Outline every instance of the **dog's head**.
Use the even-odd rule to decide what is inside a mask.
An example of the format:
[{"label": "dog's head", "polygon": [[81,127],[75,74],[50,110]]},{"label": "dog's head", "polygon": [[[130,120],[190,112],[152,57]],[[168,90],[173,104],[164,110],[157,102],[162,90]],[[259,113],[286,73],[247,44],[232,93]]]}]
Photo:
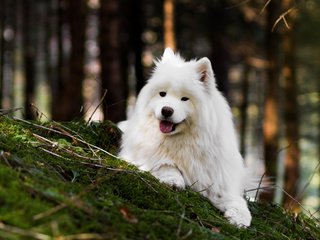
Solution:
[{"label": "dog's head", "polygon": [[155,62],[155,68],[152,76],[146,85],[142,90],[138,98],[137,106],[142,111],[147,111],[149,116],[155,118],[159,125],[159,129],[163,134],[170,135],[176,134],[182,132],[187,128],[191,128],[193,123],[197,122],[200,115],[201,108],[205,109],[206,100],[211,93],[211,90],[215,88],[215,82],[211,64],[208,58],[203,58],[197,61],[196,60],[186,61],[176,54],[170,49],[166,49],[161,59]]}]

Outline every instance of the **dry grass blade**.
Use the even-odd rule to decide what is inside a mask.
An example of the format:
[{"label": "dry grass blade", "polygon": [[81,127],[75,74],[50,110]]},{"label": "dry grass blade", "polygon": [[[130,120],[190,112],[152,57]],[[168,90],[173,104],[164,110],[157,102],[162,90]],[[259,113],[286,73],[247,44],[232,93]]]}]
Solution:
[{"label": "dry grass blade", "polygon": [[88,233],[87,233],[83,233],[79,234],[63,236],[56,237],[55,240],[91,240],[108,239],[112,239],[112,236],[111,236],[107,234]]},{"label": "dry grass blade", "polygon": [[45,235],[45,234],[34,232],[22,229],[17,227],[6,225],[1,222],[0,223],[0,230],[1,230],[5,232],[18,235],[23,237],[36,239],[41,240],[48,240],[52,239],[49,235]]},{"label": "dry grass blade", "polygon": [[310,185],[312,180],[318,171],[319,171],[320,167],[320,162],[318,162],[318,163],[314,169],[313,173],[310,175],[309,179],[298,195],[298,197],[296,198],[301,199],[306,190],[309,186]]},{"label": "dry grass blade", "polygon": [[318,219],[309,212],[297,199],[292,196],[281,187],[279,186],[275,186],[278,188],[286,195],[299,205],[301,208],[302,209],[307,213],[309,213],[309,217],[314,219],[315,221],[320,222],[320,220]]},{"label": "dry grass blade", "polygon": [[57,212],[68,206],[67,204],[63,203],[42,213],[40,213],[36,215],[34,215],[32,219],[36,221],[46,217],[48,217]]},{"label": "dry grass blade", "polygon": [[68,200],[67,201],[62,203],[57,206],[42,213],[36,214],[38,215],[33,216],[33,220],[38,220],[51,215],[69,206],[69,205],[74,206],[80,209],[88,214],[92,214],[92,210],[83,202],[82,202],[80,198],[97,187],[101,181],[112,176],[113,175],[110,175],[102,177],[96,179],[96,181],[95,181],[89,185],[82,191],[77,195],[72,197]]}]

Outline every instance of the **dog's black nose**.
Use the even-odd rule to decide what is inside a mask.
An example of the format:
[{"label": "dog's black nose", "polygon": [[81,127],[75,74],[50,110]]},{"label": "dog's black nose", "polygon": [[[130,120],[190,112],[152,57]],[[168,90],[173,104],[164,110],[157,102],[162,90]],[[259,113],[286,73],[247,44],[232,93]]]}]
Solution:
[{"label": "dog's black nose", "polygon": [[174,110],[170,107],[166,106],[162,108],[161,113],[163,116],[167,118],[172,116],[174,112]]}]

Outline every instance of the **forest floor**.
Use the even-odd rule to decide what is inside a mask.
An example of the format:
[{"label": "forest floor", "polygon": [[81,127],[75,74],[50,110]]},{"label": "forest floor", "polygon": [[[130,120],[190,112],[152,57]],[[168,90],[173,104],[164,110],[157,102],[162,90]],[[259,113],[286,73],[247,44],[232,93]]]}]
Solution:
[{"label": "forest floor", "polygon": [[31,122],[2,115],[0,119],[0,239],[55,239],[60,240],[83,239],[320,239],[319,220],[313,218],[304,214],[294,215],[287,212],[282,208],[274,204],[265,204],[250,201],[249,206],[253,216],[252,225],[246,229],[239,229],[229,224],[220,212],[212,206],[208,200],[189,189],[178,192],[160,183],[149,174],[141,171],[114,157],[121,133],[111,122],[89,124],[82,122],[58,123],[54,122],[46,123]]}]

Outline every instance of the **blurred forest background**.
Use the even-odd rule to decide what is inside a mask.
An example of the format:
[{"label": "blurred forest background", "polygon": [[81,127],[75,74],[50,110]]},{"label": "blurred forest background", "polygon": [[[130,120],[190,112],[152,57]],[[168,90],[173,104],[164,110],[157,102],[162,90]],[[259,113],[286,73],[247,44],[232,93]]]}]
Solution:
[{"label": "blurred forest background", "polygon": [[160,57],[165,47],[169,46],[179,51],[187,59],[206,56],[211,59],[219,87],[231,104],[239,134],[239,140],[241,151],[247,161],[264,159],[266,174],[275,181],[276,187],[261,197],[266,201],[275,201],[294,211],[302,210],[319,217],[320,172],[319,168],[320,144],[320,0],[201,0],[25,0],[0,0],[0,115],[8,114],[25,119],[67,121],[81,119],[88,121],[109,119],[115,122],[125,119],[135,97],[150,75],[154,58]]}]

